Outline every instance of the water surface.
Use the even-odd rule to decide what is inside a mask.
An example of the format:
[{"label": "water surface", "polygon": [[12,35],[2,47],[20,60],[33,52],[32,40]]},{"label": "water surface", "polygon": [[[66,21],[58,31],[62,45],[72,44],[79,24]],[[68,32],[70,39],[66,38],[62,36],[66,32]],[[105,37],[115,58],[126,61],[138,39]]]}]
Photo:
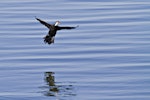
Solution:
[{"label": "water surface", "polygon": [[[28,0],[24,1],[16,0],[6,0],[0,2],[1,11],[0,9],[0,57],[0,99],[3,100],[31,100],[35,99],[42,100],[116,100],[150,100],[150,31],[149,29],[150,25],[150,1],[146,0],[128,0],[124,1],[116,0],[115,1],[109,0],[94,0],[90,1],[78,0]],[[73,26],[80,25],[76,30],[63,30],[58,32],[55,39],[55,43],[51,45],[48,45],[43,42],[43,38],[49,30],[35,20],[34,16],[36,16],[50,23],[53,23],[58,20],[61,21],[61,26]]]}]

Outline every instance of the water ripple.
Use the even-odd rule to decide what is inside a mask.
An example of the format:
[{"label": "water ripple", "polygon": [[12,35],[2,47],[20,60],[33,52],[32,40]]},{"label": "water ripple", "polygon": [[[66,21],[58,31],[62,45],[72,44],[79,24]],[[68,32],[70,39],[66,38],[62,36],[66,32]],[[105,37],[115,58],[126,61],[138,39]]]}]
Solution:
[{"label": "water ripple", "polygon": [[[150,96],[149,97],[150,90],[149,86],[150,60],[149,42],[150,38],[149,30],[150,22],[150,2],[146,0],[129,0],[120,2],[119,0],[113,1],[109,0],[105,1],[104,0],[100,1],[96,0],[90,1],[76,0],[36,0],[24,1],[12,0],[10,1],[6,0],[4,1],[0,1],[1,10],[0,11],[1,30],[0,34],[0,74],[1,78],[0,89],[0,99],[16,99],[20,100],[20,98],[34,99],[41,98],[50,99],[45,96],[50,96],[50,98],[55,100],[59,98],[66,100],[74,100],[78,99],[87,100],[102,100],[106,99],[113,100],[142,100],[140,99],[149,100]],[[80,25],[76,30],[63,30],[57,33],[54,44],[48,45],[43,42],[43,38],[48,32],[49,30],[36,21],[34,15],[50,23],[54,23],[56,20],[60,20],[62,26],[73,26]],[[54,84],[57,89],[65,89],[60,92],[53,91],[55,95],[43,95],[43,93],[51,93],[50,86],[44,82],[43,74],[47,72],[55,72],[55,80]],[[74,89],[67,88],[66,86],[73,88]],[[69,94],[73,93],[75,95],[69,95]],[[67,93],[68,95],[62,95]]]}]

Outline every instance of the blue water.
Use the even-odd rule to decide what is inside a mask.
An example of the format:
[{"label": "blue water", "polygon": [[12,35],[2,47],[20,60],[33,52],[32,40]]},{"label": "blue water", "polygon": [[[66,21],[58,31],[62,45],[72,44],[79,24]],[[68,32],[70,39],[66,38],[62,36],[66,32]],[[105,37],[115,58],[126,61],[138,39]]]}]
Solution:
[{"label": "blue water", "polygon": [[[150,0],[127,0],[123,1],[117,0],[94,0],[90,1],[80,0],[25,0],[27,1],[19,0],[1,0],[0,3],[0,57],[0,100],[78,100],[150,100],[150,22]],[[61,22],[60,26],[74,26],[79,25],[78,29],[70,30],[63,30],[58,32],[55,38],[55,43],[51,45],[48,45],[43,42],[43,37],[47,34],[48,30],[46,27],[41,25],[35,18],[35,16],[50,23],[53,23],[58,20]]]}]

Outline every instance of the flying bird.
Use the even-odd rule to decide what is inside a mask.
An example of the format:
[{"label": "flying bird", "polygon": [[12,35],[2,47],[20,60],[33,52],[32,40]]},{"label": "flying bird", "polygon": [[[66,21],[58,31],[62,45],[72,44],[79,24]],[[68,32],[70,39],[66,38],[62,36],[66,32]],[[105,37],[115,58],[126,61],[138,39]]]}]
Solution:
[{"label": "flying bird", "polygon": [[60,21],[56,21],[55,24],[50,24],[40,19],[35,17],[36,19],[37,20],[42,24],[46,26],[49,30],[48,34],[44,37],[44,42],[50,44],[54,43],[54,39],[56,34],[58,30],[67,29],[74,29],[79,26],[73,27],[62,27],[58,26],[60,23]]}]

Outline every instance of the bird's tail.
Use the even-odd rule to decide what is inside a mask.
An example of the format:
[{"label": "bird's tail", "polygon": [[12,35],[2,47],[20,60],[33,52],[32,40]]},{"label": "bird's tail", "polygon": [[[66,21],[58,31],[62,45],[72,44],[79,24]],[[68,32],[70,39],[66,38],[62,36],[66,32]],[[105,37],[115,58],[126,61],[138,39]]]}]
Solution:
[{"label": "bird's tail", "polygon": [[48,35],[47,34],[44,38],[44,42],[49,44],[54,43],[54,37],[52,37]]}]

